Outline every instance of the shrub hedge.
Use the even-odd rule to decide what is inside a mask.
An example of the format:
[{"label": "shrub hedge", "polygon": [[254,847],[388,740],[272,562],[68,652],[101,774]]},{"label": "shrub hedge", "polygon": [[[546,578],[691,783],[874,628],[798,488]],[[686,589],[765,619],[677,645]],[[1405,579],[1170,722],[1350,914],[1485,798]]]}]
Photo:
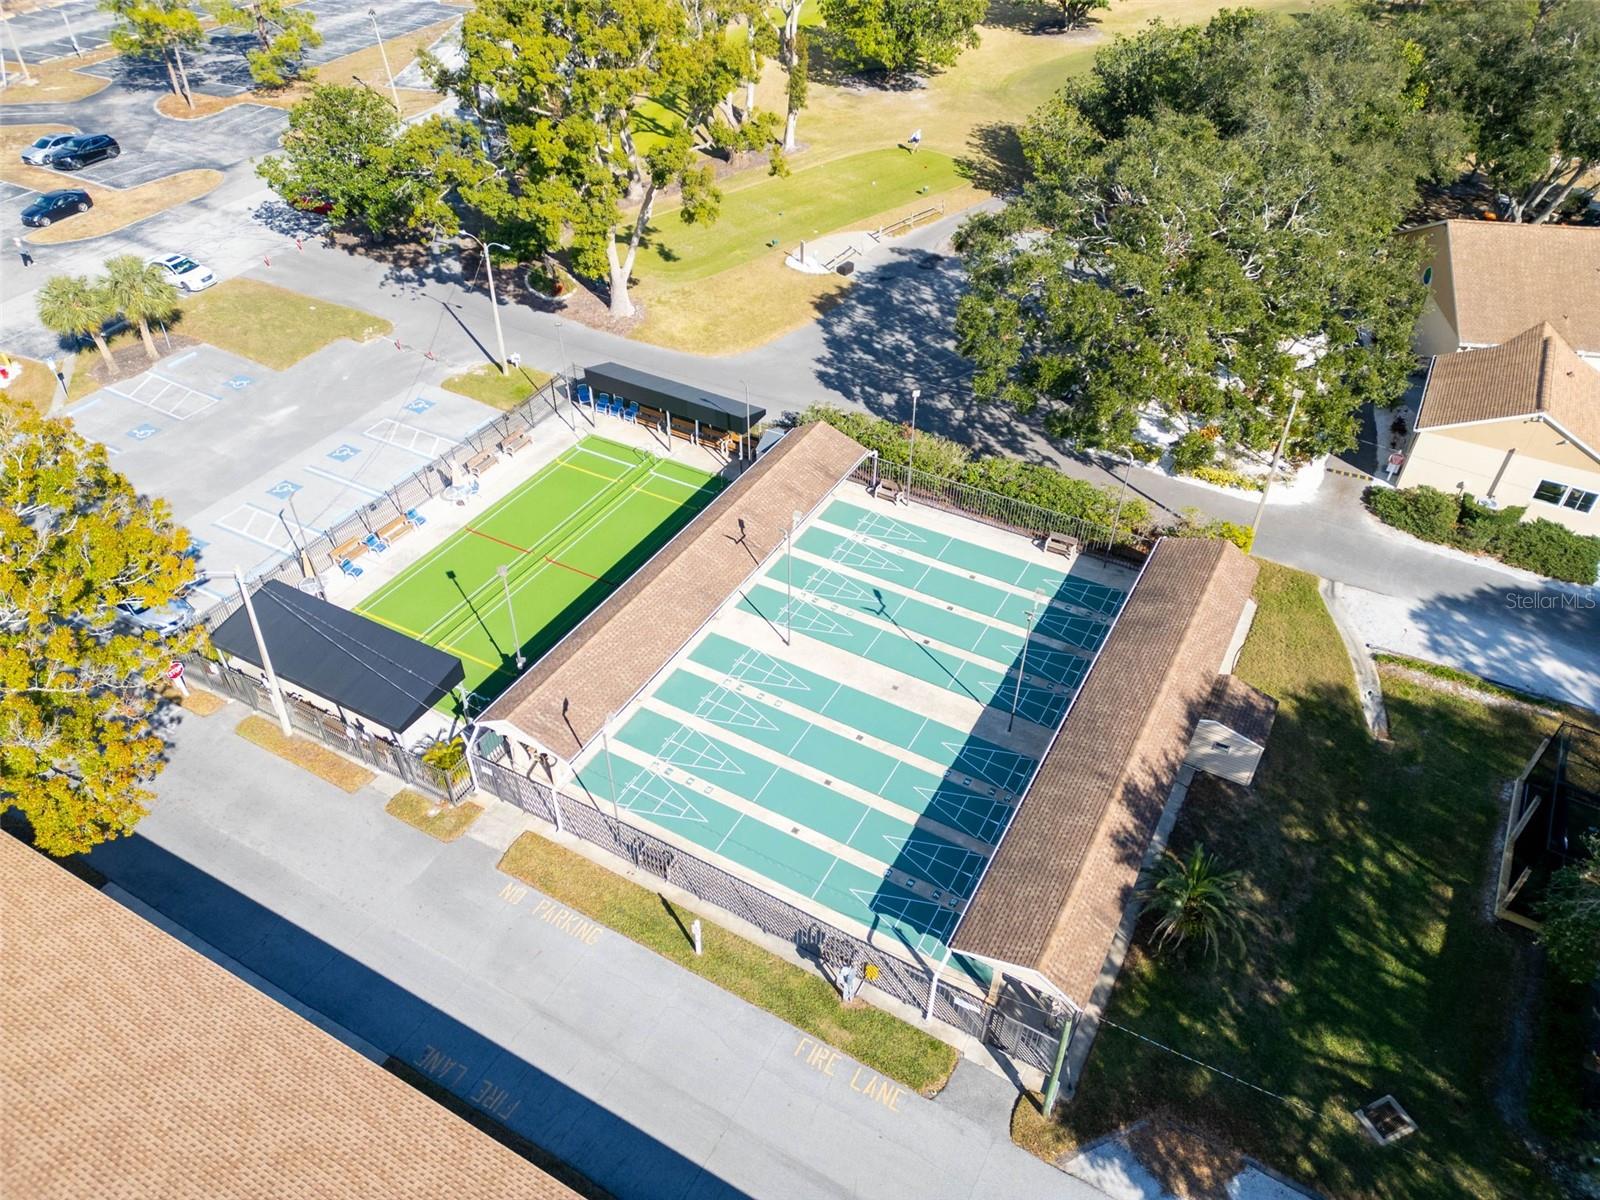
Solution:
[{"label": "shrub hedge", "polygon": [[1486,554],[1512,565],[1549,577],[1581,584],[1594,584],[1600,571],[1600,537],[1580,535],[1555,522],[1543,519],[1523,522],[1524,508],[1492,509],[1477,502],[1471,495],[1454,495],[1425,485],[1406,489],[1369,489],[1366,498],[1369,507],[1383,522],[1421,539]]},{"label": "shrub hedge", "polygon": [[[1149,506],[1135,496],[1120,496],[1120,489],[1098,486],[1069,476],[1046,465],[1025,462],[1001,456],[975,456],[963,445],[937,435],[918,433],[915,446],[915,469],[1075,517],[1110,530],[1115,520],[1119,542],[1127,544],[1152,528]],[[866,414],[817,404],[801,414],[801,424],[824,420],[868,449],[877,451],[883,466],[905,466],[908,457],[909,431],[901,424]]]}]

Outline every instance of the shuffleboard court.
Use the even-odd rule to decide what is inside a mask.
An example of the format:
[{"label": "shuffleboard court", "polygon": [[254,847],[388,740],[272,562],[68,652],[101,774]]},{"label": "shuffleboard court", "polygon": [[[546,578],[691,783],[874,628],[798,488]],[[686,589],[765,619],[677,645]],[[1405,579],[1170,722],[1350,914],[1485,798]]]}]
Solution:
[{"label": "shuffleboard court", "polygon": [[[592,799],[773,890],[783,898],[918,960],[939,957],[1013,815],[1053,730],[1058,727],[1125,597],[1125,572],[1082,564],[1069,573],[1024,542],[956,518],[920,519],[917,510],[876,511],[836,497],[798,531],[792,551],[775,553],[756,577],[578,760],[576,784]],[[955,956],[962,969],[981,981],[985,968]]]},{"label": "shuffleboard court", "polygon": [[516,678],[518,650],[528,664],[546,652],[715,497],[723,483],[718,477],[603,438],[591,437],[574,446],[355,607],[356,611],[462,659],[466,686],[483,704],[498,694]]}]

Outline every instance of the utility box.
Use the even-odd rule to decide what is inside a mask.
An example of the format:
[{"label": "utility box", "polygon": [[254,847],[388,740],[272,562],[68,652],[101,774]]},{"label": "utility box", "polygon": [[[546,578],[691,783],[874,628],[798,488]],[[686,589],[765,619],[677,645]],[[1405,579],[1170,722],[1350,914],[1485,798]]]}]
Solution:
[{"label": "utility box", "polygon": [[1276,714],[1277,701],[1230,674],[1218,676],[1204,714],[1197,724],[1185,758],[1186,765],[1244,787],[1251,784],[1265,749]]}]

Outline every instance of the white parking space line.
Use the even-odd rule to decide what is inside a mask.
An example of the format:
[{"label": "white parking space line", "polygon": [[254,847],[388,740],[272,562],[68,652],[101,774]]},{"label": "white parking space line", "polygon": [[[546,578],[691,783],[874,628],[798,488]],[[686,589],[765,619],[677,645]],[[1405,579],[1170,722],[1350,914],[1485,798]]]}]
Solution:
[{"label": "white parking space line", "polygon": [[361,483],[313,464],[306,464],[304,469],[311,474],[334,482],[375,498],[385,494],[384,490]]},{"label": "white parking space line", "polygon": [[455,444],[455,440],[443,437],[391,419],[382,419],[365,431],[365,435],[374,439],[418,455],[426,459],[436,458]]},{"label": "white parking space line", "polygon": [[206,411],[220,401],[220,397],[202,392],[151,370],[138,380],[126,391],[108,384],[106,390],[118,396],[180,421],[185,421]]},{"label": "white parking space line", "polygon": [[284,552],[292,549],[293,542],[278,515],[255,505],[247,503],[212,522],[219,528],[256,543]]}]

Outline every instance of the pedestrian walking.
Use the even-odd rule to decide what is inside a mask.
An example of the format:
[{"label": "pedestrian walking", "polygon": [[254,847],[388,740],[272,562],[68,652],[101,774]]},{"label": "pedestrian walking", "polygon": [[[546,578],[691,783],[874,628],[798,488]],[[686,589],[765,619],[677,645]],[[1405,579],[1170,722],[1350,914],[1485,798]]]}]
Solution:
[{"label": "pedestrian walking", "polygon": [[913,154],[918,150],[922,137],[922,132],[920,127],[913,131],[907,141],[908,151]]},{"label": "pedestrian walking", "polygon": [[13,237],[13,244],[18,254],[23,267],[30,267],[33,263],[33,259],[28,249],[19,237]]}]

